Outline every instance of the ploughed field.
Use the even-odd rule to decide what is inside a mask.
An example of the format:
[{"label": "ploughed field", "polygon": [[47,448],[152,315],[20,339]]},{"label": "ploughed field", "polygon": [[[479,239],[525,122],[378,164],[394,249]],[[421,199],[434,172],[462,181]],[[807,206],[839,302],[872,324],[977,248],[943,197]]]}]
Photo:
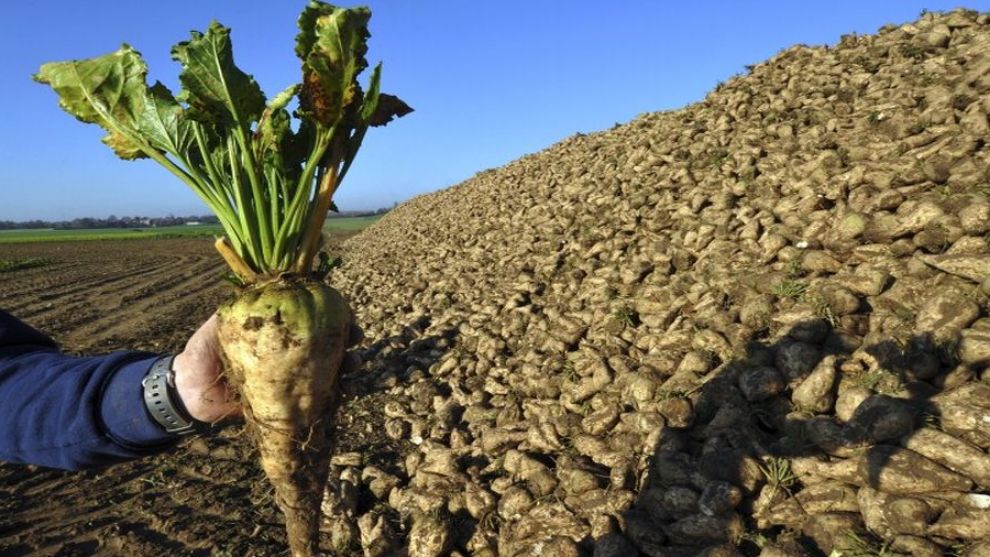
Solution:
[{"label": "ploughed field", "polygon": [[0,274],[0,307],[50,335],[67,351],[85,353],[125,348],[158,351],[181,348],[183,341],[228,292],[220,277],[224,270],[223,262],[214,252],[210,238],[188,239],[0,244],[0,260],[15,262],[42,260],[41,265]]},{"label": "ploughed field", "polygon": [[[254,458],[249,457],[250,446],[240,427],[231,427],[212,437],[196,439],[167,454],[94,472],[71,473],[0,462],[0,556],[145,555],[278,555],[286,545],[283,522],[272,499],[271,489]],[[0,244],[0,261],[42,260],[43,264],[0,273],[0,307],[53,337],[67,353],[94,354],[126,349],[173,353],[180,350],[188,337],[228,294],[231,288],[220,278],[224,267],[209,238],[183,239]],[[337,233],[336,240],[352,233]]]},{"label": "ploughed field", "polygon": [[[876,35],[845,35],[833,47],[790,47],[679,111],[648,114],[604,132],[575,136],[445,190],[411,199],[342,248],[346,264],[330,280],[350,301],[365,332],[362,370],[343,379],[344,397],[336,418],[337,440],[323,508],[324,548],[340,555],[388,556],[831,557],[874,556],[982,557],[990,554],[990,88],[990,14],[959,10],[881,28]],[[279,555],[285,551],[281,522],[266,484],[233,428],[217,436],[189,442],[178,453],[96,474],[65,474],[0,467],[0,555],[158,554]],[[0,273],[0,303],[53,333],[71,350],[104,350],[121,346],[174,350],[224,295],[208,245],[192,243],[107,245],[105,253],[74,245],[65,252],[0,251],[0,259],[22,261],[20,270]],[[50,256],[53,263],[33,267],[24,261]]]}]

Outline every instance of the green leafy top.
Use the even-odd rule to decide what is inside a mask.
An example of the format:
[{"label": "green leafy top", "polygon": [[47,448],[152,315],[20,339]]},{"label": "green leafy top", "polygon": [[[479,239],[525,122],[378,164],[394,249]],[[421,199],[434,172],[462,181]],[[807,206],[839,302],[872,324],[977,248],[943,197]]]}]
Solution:
[{"label": "green leafy top", "polygon": [[[309,274],[320,245],[320,233],[336,190],[348,170],[369,127],[382,125],[413,110],[396,97],[380,92],[381,64],[372,69],[366,92],[357,79],[365,69],[370,11],[366,8],[343,9],[312,0],[300,16],[296,52],[302,62],[302,82],[289,87],[267,102],[255,79],[235,66],[229,29],[214,21],[204,33],[194,31],[190,39],[173,46],[172,57],[182,65],[180,93],[175,97],[163,84],[146,85],[147,67],[139,53],[126,44],[113,53],[94,58],[45,64],[33,78],[54,88],[61,107],[81,121],[100,125],[107,133],[103,140],[122,159],[152,158],[191,187],[217,215],[227,235],[216,246],[242,282],[253,283],[289,273]],[[298,95],[300,108],[291,115],[286,107]],[[293,118],[300,122],[293,132]]]}]

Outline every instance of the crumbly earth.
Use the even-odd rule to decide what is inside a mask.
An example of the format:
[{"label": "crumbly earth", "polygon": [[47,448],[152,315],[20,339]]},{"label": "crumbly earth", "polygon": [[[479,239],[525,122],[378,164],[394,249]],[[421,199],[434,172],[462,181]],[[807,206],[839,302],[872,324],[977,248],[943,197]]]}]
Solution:
[{"label": "crumbly earth", "polygon": [[[92,472],[73,473],[0,463],[0,554],[4,556],[108,556],[195,555],[266,556],[286,553],[285,524],[274,502],[271,488],[241,427],[234,425],[214,436],[191,440],[168,454]],[[0,244],[0,259],[43,257],[53,259],[49,266],[0,274],[0,306],[54,337],[67,353],[96,354],[125,349],[175,353],[190,335],[230,294],[231,289],[220,277],[224,269],[210,239],[176,239],[27,244]],[[336,435],[341,450],[370,450],[386,459],[394,452],[389,438],[364,431],[364,422],[354,436],[341,431]]]},{"label": "crumbly earth", "polygon": [[[843,37],[834,47],[793,47],[722,85],[700,102],[675,112],[648,114],[603,133],[580,135],[440,192],[413,199],[344,246],[345,264],[330,279],[350,300],[366,333],[363,370],[344,379],[346,395],[337,416],[338,439],[324,506],[325,549],[343,555],[670,556],[987,555],[990,537],[990,281],[990,16],[957,10],[882,29],[876,35]],[[155,554],[163,549],[261,555],[284,551],[277,516],[234,430],[215,438],[196,440],[179,454],[118,468],[111,478],[0,468],[3,489],[0,542],[12,551]],[[127,485],[136,492],[108,522],[85,527],[86,510],[128,497]]]}]

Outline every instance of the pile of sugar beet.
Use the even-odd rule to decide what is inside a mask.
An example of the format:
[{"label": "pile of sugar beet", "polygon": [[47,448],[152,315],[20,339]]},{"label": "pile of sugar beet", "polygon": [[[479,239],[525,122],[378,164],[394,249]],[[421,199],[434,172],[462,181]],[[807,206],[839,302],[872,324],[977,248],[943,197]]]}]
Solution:
[{"label": "pile of sugar beet", "polygon": [[[731,556],[990,555],[990,144],[990,15],[960,10],[881,29],[875,36],[844,36],[834,47],[791,47],[682,110],[644,115],[607,131],[574,137],[448,189],[409,200],[344,248],[345,265],[330,277],[350,299],[367,336],[362,370],[344,379],[360,393],[341,407],[343,444],[335,454],[324,507],[326,533],[338,551],[369,556]],[[374,449],[359,440],[385,439]]]}]

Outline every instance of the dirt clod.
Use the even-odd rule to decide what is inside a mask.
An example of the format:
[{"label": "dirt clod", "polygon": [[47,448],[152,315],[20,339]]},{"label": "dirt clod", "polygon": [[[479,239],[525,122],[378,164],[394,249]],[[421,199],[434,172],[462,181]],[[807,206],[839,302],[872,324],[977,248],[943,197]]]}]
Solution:
[{"label": "dirt clod", "polygon": [[[350,525],[332,538],[354,544],[341,555],[433,554],[441,547],[467,555],[529,555],[535,548],[561,555],[800,555],[857,554],[976,555],[986,551],[987,451],[990,447],[990,321],[988,229],[990,16],[961,10],[885,27],[873,35],[846,35],[831,47],[790,47],[682,110],[647,114],[605,132],[575,136],[446,190],[412,199],[344,246],[344,266],[334,271],[333,284],[348,297],[365,332],[362,370],[342,379],[347,394],[338,415],[337,454],[356,453],[354,482],[353,510],[340,512]],[[0,490],[23,498],[0,514],[0,542],[22,545],[41,502],[24,491],[76,477],[43,472],[36,480],[4,465]],[[59,284],[51,292],[77,314],[53,311],[37,300],[13,307],[87,350],[96,310],[73,298],[71,285]],[[163,514],[146,520],[189,547],[219,531],[237,547],[249,547],[229,523],[171,526],[184,507],[179,503],[141,512]],[[242,478],[218,506],[241,497],[266,498],[258,471],[232,463]],[[192,485],[186,472],[164,475],[173,459],[130,467],[150,483]],[[141,498],[138,483],[88,478],[111,496]],[[0,290],[0,303],[12,303],[15,291],[29,292],[25,281]],[[279,534],[263,525],[261,547],[279,547]],[[115,328],[106,347],[134,339]],[[136,528],[120,542],[139,548]],[[343,470],[329,479],[344,493]],[[260,512],[274,522],[274,506],[267,502]],[[121,291],[141,303],[139,293],[120,283]],[[204,289],[192,275],[180,283]],[[191,459],[211,459],[199,447]],[[115,286],[92,286],[110,296]]]}]

